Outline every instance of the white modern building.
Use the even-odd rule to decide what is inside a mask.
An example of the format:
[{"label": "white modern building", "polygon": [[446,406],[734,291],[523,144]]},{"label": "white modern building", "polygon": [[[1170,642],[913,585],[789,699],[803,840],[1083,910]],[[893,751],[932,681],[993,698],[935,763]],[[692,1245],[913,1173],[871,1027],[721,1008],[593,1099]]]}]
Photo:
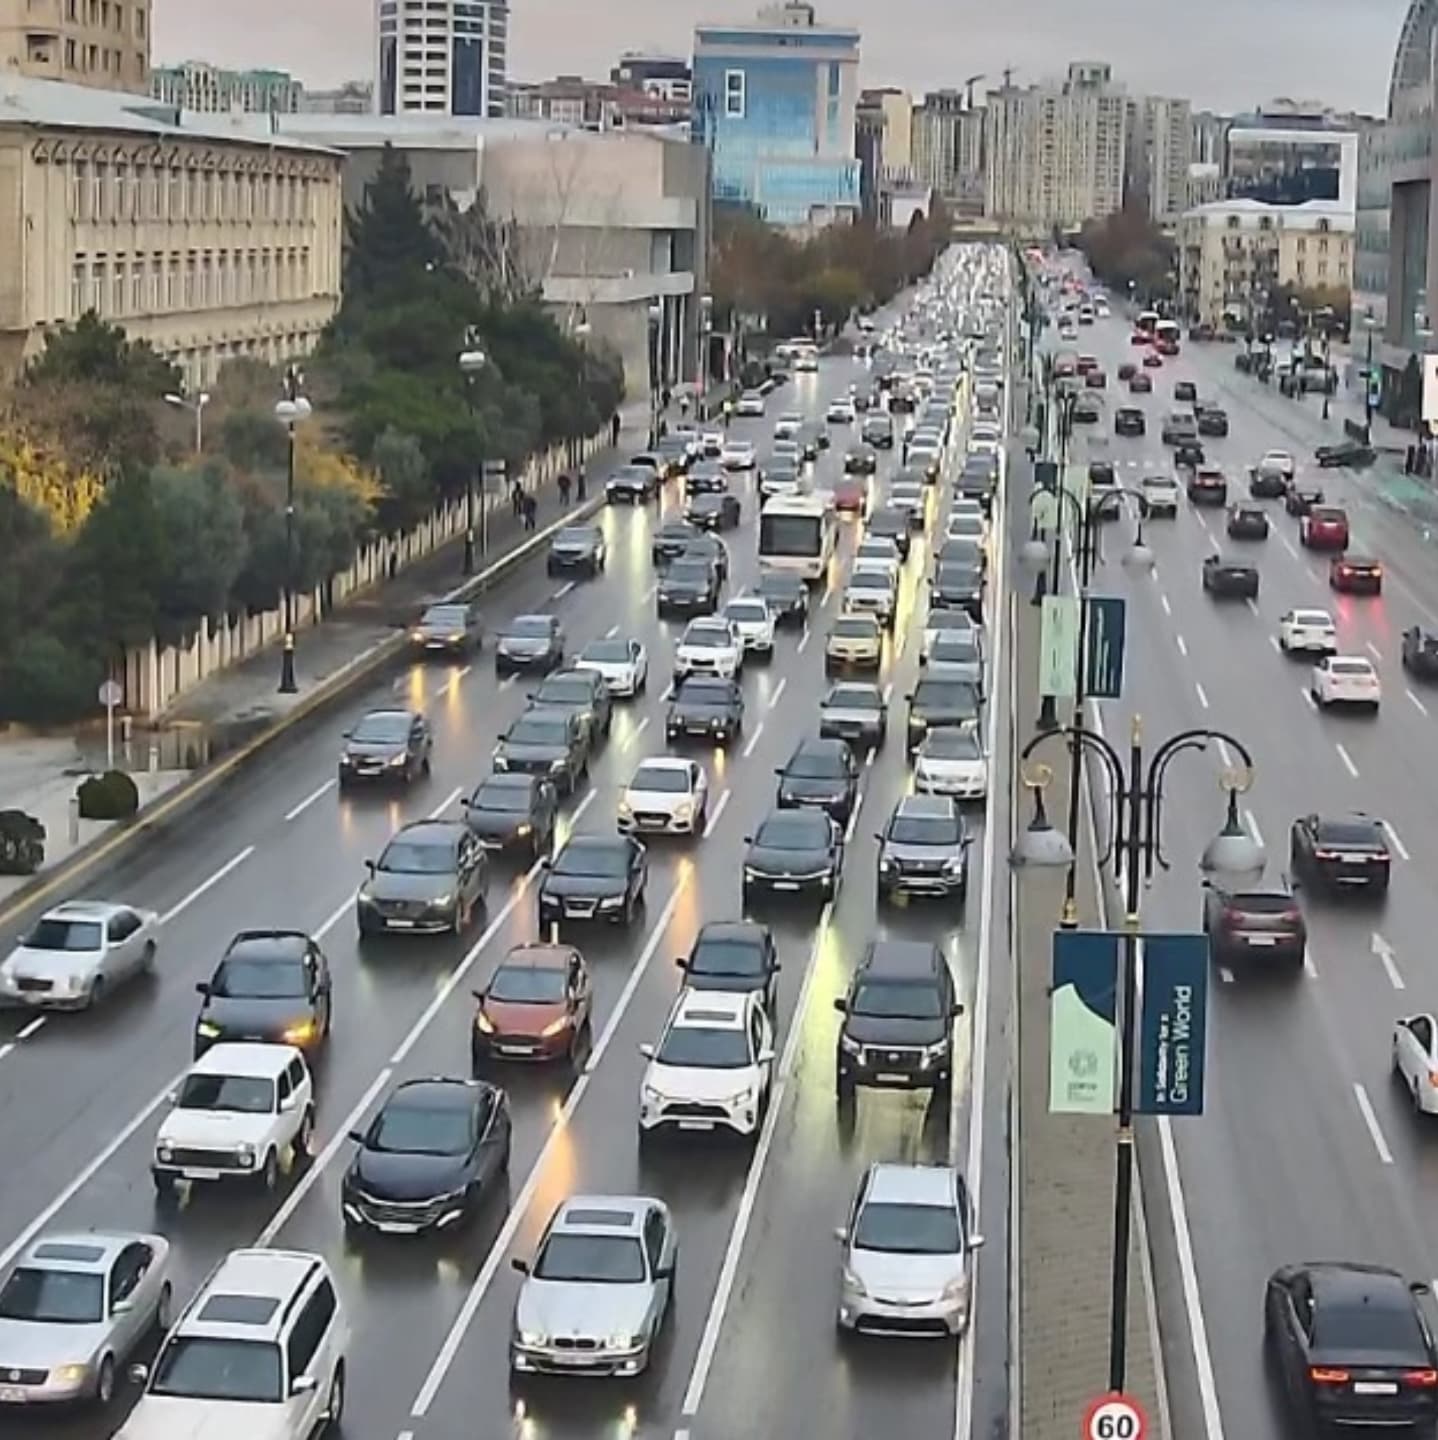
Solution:
[{"label": "white modern building", "polygon": [[1128,155],[1126,184],[1131,195],[1142,195],[1151,220],[1166,228],[1175,226],[1183,212],[1190,206],[1189,177],[1193,156],[1193,125],[1190,101],[1156,96],[1142,96],[1133,100],[1128,117]]},{"label": "white modern building", "polygon": [[440,115],[494,117],[504,116],[508,69],[509,0],[377,0],[376,107],[380,115]]}]

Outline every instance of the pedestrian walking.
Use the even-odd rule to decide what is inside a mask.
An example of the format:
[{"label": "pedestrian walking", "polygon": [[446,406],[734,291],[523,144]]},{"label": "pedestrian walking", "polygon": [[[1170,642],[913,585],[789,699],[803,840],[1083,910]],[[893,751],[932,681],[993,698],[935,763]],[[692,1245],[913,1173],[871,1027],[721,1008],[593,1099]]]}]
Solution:
[{"label": "pedestrian walking", "polygon": [[517,477],[513,482],[511,488],[511,500],[513,512],[516,518],[521,518],[524,512],[525,504],[525,495],[521,481]]},{"label": "pedestrian walking", "polygon": [[526,531],[532,531],[536,529],[537,500],[531,493],[523,496],[523,523]]},{"label": "pedestrian walking", "polygon": [[687,393],[680,396],[680,408],[681,418],[687,418],[690,410],[690,398]]},{"label": "pedestrian walking", "polygon": [[567,507],[570,501],[571,481],[568,472],[562,472],[558,475],[557,484],[561,504]]},{"label": "pedestrian walking", "polygon": [[587,477],[585,471],[581,468],[576,471],[576,491],[577,499],[581,504],[585,501],[587,494]]},{"label": "pedestrian walking", "polygon": [[617,411],[612,416],[610,424],[611,434],[611,447],[617,447],[619,443],[621,426],[621,420]]}]

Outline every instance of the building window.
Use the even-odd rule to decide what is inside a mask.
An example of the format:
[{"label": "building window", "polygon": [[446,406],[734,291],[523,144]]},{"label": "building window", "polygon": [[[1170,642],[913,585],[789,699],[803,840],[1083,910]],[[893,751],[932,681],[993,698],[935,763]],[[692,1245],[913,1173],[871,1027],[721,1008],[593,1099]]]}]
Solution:
[{"label": "building window", "polygon": [[194,309],[196,304],[196,283],[197,269],[196,258],[192,252],[185,260],[184,277],[183,304],[186,309]]},{"label": "building window", "polygon": [[102,315],[106,313],[108,297],[106,293],[106,279],[107,265],[105,257],[97,257],[93,262],[91,268],[91,280],[87,302],[87,307]]},{"label": "building window", "polygon": [[837,62],[831,62],[828,71],[828,96],[833,97],[839,97],[841,84],[841,65]]},{"label": "building window", "polygon": [[70,308],[72,318],[79,318],[85,311],[85,294],[88,266],[86,258],[80,254],[72,264]]},{"label": "building window", "polygon": [[172,222],[183,220],[185,214],[185,173],[177,166],[170,170],[168,217]]},{"label": "building window", "polygon": [[97,161],[92,164],[91,187],[91,218],[98,221],[108,218],[106,208],[106,174],[107,168],[104,162]]},{"label": "building window", "polygon": [[128,294],[127,287],[127,264],[123,258],[117,258],[113,270],[111,312],[117,316],[125,313]]},{"label": "building window", "polygon": [[75,160],[71,167],[71,187],[70,208],[72,217],[77,220],[87,219],[89,194],[88,189],[88,167],[85,161]]},{"label": "building window", "polygon": [[114,164],[112,173],[113,199],[113,219],[122,222],[131,218],[130,203],[130,172],[128,164],[118,161]]},{"label": "building window", "polygon": [[731,118],[745,118],[746,87],[746,76],[743,70],[726,70],[725,75],[725,116]]},{"label": "building window", "polygon": [[136,257],[131,264],[131,294],[129,308],[132,314],[140,315],[145,311],[146,263],[144,257]]}]

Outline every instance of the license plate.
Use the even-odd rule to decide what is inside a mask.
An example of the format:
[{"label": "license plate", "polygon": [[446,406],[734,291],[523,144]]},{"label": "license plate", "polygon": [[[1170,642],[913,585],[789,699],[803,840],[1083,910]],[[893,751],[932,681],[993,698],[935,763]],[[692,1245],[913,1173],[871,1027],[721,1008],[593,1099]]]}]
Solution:
[{"label": "license plate", "polygon": [[5,1386],[0,1388],[0,1403],[11,1404],[28,1404],[29,1396],[24,1388]]},{"label": "license plate", "polygon": [[1354,1394],[1367,1395],[1392,1395],[1397,1393],[1398,1389],[1396,1382],[1371,1382],[1359,1381],[1354,1383],[1353,1388]]},{"label": "license plate", "polygon": [[709,725],[702,724],[691,724],[686,727],[687,733],[691,735],[704,735],[709,733]]},{"label": "license plate", "polygon": [[185,1167],[179,1172],[186,1180],[203,1180],[210,1181],[219,1180],[222,1176],[222,1171],[215,1169],[202,1169]]},{"label": "license plate", "polygon": [[376,1228],[382,1233],[391,1234],[413,1234],[418,1232],[419,1227],[411,1223],[382,1222],[376,1224]]},{"label": "license plate", "polygon": [[774,890],[791,891],[798,891],[800,887],[797,882],[789,881],[774,881],[773,886]]},{"label": "license plate", "polygon": [[1275,946],[1278,942],[1278,937],[1270,935],[1250,935],[1245,937],[1248,944],[1252,946]]},{"label": "license plate", "polygon": [[1362,857],[1344,857],[1341,863],[1346,866],[1355,867],[1366,866],[1367,862],[1366,858]]},{"label": "license plate", "polygon": [[506,1045],[502,1044],[495,1047],[499,1054],[520,1056],[534,1053],[536,1047],[528,1045]]},{"label": "license plate", "polygon": [[445,642],[437,640],[431,640],[426,642],[426,648],[433,649],[441,649],[445,648]]},{"label": "license plate", "polygon": [[390,918],[385,921],[388,928],[397,929],[413,929],[415,922],[409,919]]},{"label": "license plate", "polygon": [[678,1128],[682,1131],[707,1131],[713,1128],[712,1122],[701,1121],[697,1120],[683,1120],[678,1123]]},{"label": "license plate", "polygon": [[901,1073],[887,1072],[881,1072],[876,1074],[875,1078],[878,1083],[904,1083],[907,1077]]}]

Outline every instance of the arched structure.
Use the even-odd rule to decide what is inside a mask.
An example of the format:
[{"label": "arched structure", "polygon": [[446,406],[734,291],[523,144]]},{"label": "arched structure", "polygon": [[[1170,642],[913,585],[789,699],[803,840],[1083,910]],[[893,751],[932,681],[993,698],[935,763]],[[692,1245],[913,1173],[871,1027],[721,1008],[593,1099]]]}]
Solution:
[{"label": "arched structure", "polygon": [[1401,30],[1395,54],[1388,99],[1388,115],[1393,118],[1397,113],[1397,104],[1400,93],[1413,88],[1425,88],[1431,83],[1432,53],[1435,29],[1438,25],[1438,0],[1410,0],[1410,5]]}]

